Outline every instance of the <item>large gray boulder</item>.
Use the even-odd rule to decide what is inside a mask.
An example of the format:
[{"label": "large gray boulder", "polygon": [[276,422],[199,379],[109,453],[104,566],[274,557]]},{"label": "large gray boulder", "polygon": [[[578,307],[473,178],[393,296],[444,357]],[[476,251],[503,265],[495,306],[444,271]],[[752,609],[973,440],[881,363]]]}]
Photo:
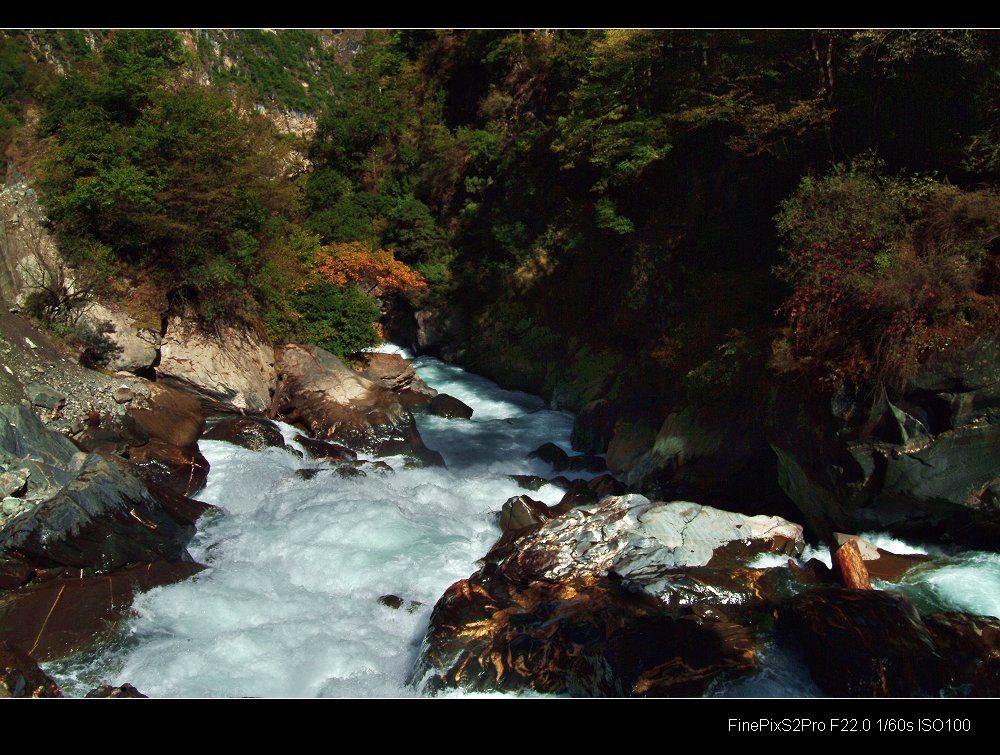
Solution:
[{"label": "large gray boulder", "polygon": [[161,346],[161,360],[155,371],[158,378],[249,411],[264,411],[270,406],[276,373],[274,351],[267,340],[250,329],[223,324],[210,333],[201,328],[193,317],[171,316]]},{"label": "large gray boulder", "polygon": [[96,454],[80,452],[74,444],[61,434],[47,429],[27,406],[0,406],[0,464],[15,465],[28,472],[28,488],[21,501],[18,514],[3,518],[0,528],[0,558],[24,559],[41,568],[61,566],[108,571],[139,561],[191,561],[185,547],[194,532],[194,525],[171,514],[142,482],[119,465]]},{"label": "large gray boulder", "polygon": [[946,353],[922,366],[908,384],[891,399],[883,391],[873,400],[866,389],[844,386],[830,399],[785,386],[775,392],[767,425],[768,438],[778,461],[779,483],[801,511],[807,525],[820,537],[827,537],[834,531],[890,530],[899,536],[947,541],[991,549],[1000,547],[1000,356],[996,338],[982,339],[956,353]]},{"label": "large gray boulder", "polygon": [[125,371],[134,373],[151,368],[159,354],[161,339],[160,330],[147,327],[140,327],[132,317],[123,311],[98,302],[92,302],[85,307],[79,319],[96,331],[104,333],[113,345],[107,367],[111,371]]}]

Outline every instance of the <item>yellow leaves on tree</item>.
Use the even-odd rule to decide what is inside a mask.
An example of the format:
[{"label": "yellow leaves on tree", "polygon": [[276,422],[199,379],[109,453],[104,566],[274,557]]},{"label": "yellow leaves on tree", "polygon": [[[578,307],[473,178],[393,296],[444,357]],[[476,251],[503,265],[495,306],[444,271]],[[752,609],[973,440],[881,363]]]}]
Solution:
[{"label": "yellow leaves on tree", "polygon": [[392,250],[372,250],[359,241],[331,244],[321,248],[316,255],[316,271],[325,281],[341,287],[354,284],[370,295],[379,296],[399,294],[406,291],[423,289],[428,286],[422,276],[402,262],[395,259]]}]

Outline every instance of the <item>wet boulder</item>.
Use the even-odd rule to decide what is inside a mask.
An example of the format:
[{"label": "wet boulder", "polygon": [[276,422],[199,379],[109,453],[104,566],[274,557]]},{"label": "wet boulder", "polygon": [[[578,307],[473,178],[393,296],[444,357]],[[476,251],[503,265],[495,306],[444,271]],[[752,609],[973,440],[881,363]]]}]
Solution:
[{"label": "wet boulder", "polygon": [[231,443],[253,451],[258,451],[270,447],[284,448],[286,444],[280,429],[274,422],[262,417],[236,417],[225,418],[215,422],[201,437],[207,440],[216,440]]},{"label": "wet boulder", "polygon": [[206,484],[210,466],[196,444],[184,448],[165,443],[154,439],[141,446],[131,447],[128,451],[128,457],[137,475],[146,482],[166,487],[182,495],[189,496],[197,494]]},{"label": "wet boulder", "polygon": [[797,575],[788,569],[754,569],[745,562],[760,552],[796,553],[802,546],[802,527],[778,518],[748,517],[685,502],[653,502],[641,496],[627,494],[544,521],[538,502],[510,504],[509,523],[526,525],[506,532],[474,575],[453,585],[435,606],[415,676],[427,689],[522,690],[589,696],[626,695],[700,695],[716,679],[737,677],[755,671],[760,629]]},{"label": "wet boulder", "polygon": [[186,579],[205,568],[192,562],[168,563],[140,563],[102,575],[93,575],[82,569],[54,569],[47,579],[41,579],[23,588],[0,594],[0,639],[16,644],[42,661],[65,657],[91,648],[111,637],[124,620],[128,619],[134,594]]},{"label": "wet boulder", "polygon": [[19,463],[30,470],[29,489],[25,499],[30,506],[5,522],[0,530],[0,556],[13,556],[41,566],[65,566],[111,570],[133,562],[162,560],[179,561],[191,560],[185,548],[194,531],[193,525],[176,520],[147,489],[143,483],[117,463],[97,455],[80,452],[65,436],[46,428],[27,406],[0,406],[0,460]]},{"label": "wet boulder", "polygon": [[131,471],[147,483],[167,487],[182,495],[195,495],[205,486],[210,464],[200,452],[197,441],[205,425],[204,412],[198,397],[164,386],[148,383],[148,395],[140,405],[132,405],[123,417],[94,414],[80,432],[71,438],[81,450],[101,455],[114,463],[123,458],[131,463]]},{"label": "wet boulder", "polygon": [[4,640],[0,640],[0,698],[56,698],[62,696],[57,684],[40,668],[35,660],[16,645]]},{"label": "wet boulder", "polygon": [[344,446],[334,443],[314,439],[298,434],[295,439],[304,449],[311,458],[336,462],[357,460],[357,454]]},{"label": "wet boulder", "polygon": [[607,469],[605,460],[601,457],[588,454],[571,455],[555,444],[550,442],[544,444],[528,454],[528,458],[536,458],[551,465],[555,471],[580,471],[601,472]]},{"label": "wet boulder", "polygon": [[573,480],[566,489],[566,493],[556,507],[559,512],[563,513],[575,507],[588,504],[593,504],[605,497],[610,495],[615,496],[624,495],[627,491],[627,487],[608,473],[588,480]]},{"label": "wet boulder", "polygon": [[793,639],[801,649],[815,682],[831,695],[848,697],[995,696],[1000,688],[1000,619],[958,613],[938,614],[923,618],[905,596],[885,591],[822,587],[796,595],[777,611],[779,636]]},{"label": "wet boulder", "polygon": [[431,399],[427,407],[427,413],[449,419],[470,419],[473,414],[473,409],[458,399],[450,395],[439,393]]},{"label": "wet boulder", "polygon": [[509,477],[523,489],[534,491],[538,491],[541,487],[551,484],[564,490],[568,490],[572,483],[566,478],[561,476],[550,479],[535,475],[510,475]]},{"label": "wet boulder", "polygon": [[301,426],[314,438],[340,443],[355,450],[384,456],[400,454],[409,455],[427,464],[444,464],[439,454],[425,448],[412,416],[392,391],[352,370],[337,357],[315,346],[287,345],[279,353],[280,372],[272,412],[276,419]]}]

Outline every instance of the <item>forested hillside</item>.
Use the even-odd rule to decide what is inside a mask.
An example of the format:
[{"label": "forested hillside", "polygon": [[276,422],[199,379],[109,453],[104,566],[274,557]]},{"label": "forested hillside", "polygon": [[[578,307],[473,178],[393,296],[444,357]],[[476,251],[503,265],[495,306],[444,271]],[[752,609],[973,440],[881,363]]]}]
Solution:
[{"label": "forested hillside", "polygon": [[[930,353],[967,342],[996,325],[999,50],[994,33],[968,31],[697,31],[685,30],[312,32],[264,31],[6,32],[2,39],[3,139],[10,159],[33,174],[65,251],[98,294],[121,297],[152,317],[182,303],[195,304],[206,323],[220,317],[261,323],[273,339],[314,340],[344,354],[376,342],[380,305],[395,338],[414,338],[411,311],[433,312],[443,324],[436,348],[504,382],[538,391],[575,410],[604,395],[663,414],[681,402],[709,402],[769,384],[775,374],[794,375],[832,394],[844,381],[890,391]],[[317,117],[315,135],[281,134],[266,115],[276,108]],[[27,130],[45,146],[23,154]],[[60,302],[39,302],[39,314],[52,317]]]}]

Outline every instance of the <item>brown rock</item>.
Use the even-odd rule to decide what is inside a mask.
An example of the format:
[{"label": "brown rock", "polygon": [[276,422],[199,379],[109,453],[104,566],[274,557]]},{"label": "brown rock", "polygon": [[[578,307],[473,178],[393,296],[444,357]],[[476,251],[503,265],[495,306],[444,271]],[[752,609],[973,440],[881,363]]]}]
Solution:
[{"label": "brown rock", "polygon": [[220,420],[201,436],[207,440],[218,440],[234,444],[253,451],[259,451],[268,447],[285,448],[284,438],[278,426],[268,419],[261,417],[236,417]]},{"label": "brown rock", "polygon": [[898,581],[904,574],[917,565],[931,561],[931,556],[919,554],[912,554],[900,555],[878,548],[873,544],[854,535],[842,533],[833,533],[834,542],[840,547],[849,541],[853,541],[857,547],[866,569],[870,577],[893,582]]},{"label": "brown rock", "polygon": [[427,407],[428,413],[449,419],[470,419],[473,414],[473,409],[458,399],[447,394],[438,394],[432,398]]},{"label": "brown rock", "polygon": [[360,367],[359,372],[365,377],[393,391],[400,391],[408,389],[423,393],[432,397],[438,393],[425,384],[416,374],[415,370],[410,362],[400,355],[381,353],[357,353],[352,358],[357,360]]},{"label": "brown rock", "polygon": [[737,544],[745,557],[771,548],[778,537],[801,544],[801,528],[778,518],[747,517],[684,502],[654,503],[640,496],[622,496],[542,522],[551,509],[524,497],[512,499],[506,512],[508,528],[472,576],[453,585],[435,606],[415,678],[428,678],[430,688],[460,687],[475,690],[525,690],[574,695],[700,695],[715,680],[753,672],[763,627],[794,573],[777,569],[753,569],[741,564],[734,553],[719,554]]},{"label": "brown rock", "polygon": [[124,698],[138,699],[137,698],[147,699],[148,697],[140,692],[132,685],[127,683],[117,687],[113,687],[109,685],[103,685],[88,692],[85,698],[107,698],[111,699]]},{"label": "brown rock", "polygon": [[331,461],[336,462],[357,460],[357,454],[353,451],[339,444],[314,439],[301,435],[297,435],[295,439],[306,451],[311,458]]},{"label": "brown rock", "polygon": [[1000,682],[1000,619],[958,613],[936,614],[922,619],[911,603],[902,595],[883,591],[823,587],[799,594],[778,610],[778,627],[783,636],[793,636],[802,648],[814,680],[828,693],[836,696],[887,697],[997,695]]},{"label": "brown rock", "polygon": [[112,635],[122,620],[127,617],[135,593],[185,579],[205,568],[193,562],[178,563],[156,562],[136,564],[107,575],[86,577],[84,570],[64,570],[59,577],[0,595],[0,639],[16,644],[38,659],[44,661],[67,656],[87,649]]},{"label": "brown rock", "polygon": [[855,540],[848,540],[833,552],[834,572],[844,588],[870,590],[871,586],[869,575]]},{"label": "brown rock", "polygon": [[499,525],[504,532],[520,530],[552,519],[554,515],[544,503],[532,499],[527,496],[521,495],[509,499],[502,505]]},{"label": "brown rock", "polygon": [[288,345],[279,352],[280,373],[271,414],[276,418],[303,426],[314,438],[334,441],[355,449],[380,455],[408,454],[429,464],[444,464],[440,455],[424,447],[412,416],[393,392],[353,371],[335,356],[315,346]]},{"label": "brown rock", "polygon": [[7,554],[3,559],[0,559],[0,590],[12,589],[25,584],[34,576],[35,571],[35,567],[28,562],[14,555]]},{"label": "brown rock", "polygon": [[169,319],[162,341],[161,358],[156,370],[158,381],[166,381],[247,411],[264,411],[269,406],[275,377],[275,361],[273,348],[266,340],[250,328],[224,324],[217,326],[213,332],[206,332],[197,323],[197,317],[189,312],[181,316],[174,316]]},{"label": "brown rock", "polygon": [[563,513],[575,507],[597,502],[608,495],[623,495],[627,490],[626,486],[608,473],[588,480],[575,480],[571,482],[566,493],[554,509],[558,512]]},{"label": "brown rock", "polygon": [[392,594],[389,594],[378,597],[378,602],[383,605],[392,609],[398,609],[402,607],[404,603],[404,600],[398,596]]},{"label": "brown rock", "polygon": [[0,640],[0,698],[56,698],[62,695],[55,681],[45,674],[34,660],[19,647],[5,640]]},{"label": "brown rock", "polygon": [[145,482],[159,485],[185,496],[194,495],[205,486],[210,466],[208,461],[201,453],[196,444],[183,448],[153,438],[145,445],[129,448],[127,457],[138,474]]},{"label": "brown rock", "polygon": [[179,390],[157,383],[150,383],[149,409],[129,407],[128,416],[134,423],[136,431],[148,438],[157,439],[169,444],[183,448],[195,443],[203,432],[205,420],[202,404],[197,397]]},{"label": "brown rock", "polygon": [[123,404],[131,402],[134,397],[133,391],[127,387],[120,387],[113,392],[112,397],[116,403]]}]

